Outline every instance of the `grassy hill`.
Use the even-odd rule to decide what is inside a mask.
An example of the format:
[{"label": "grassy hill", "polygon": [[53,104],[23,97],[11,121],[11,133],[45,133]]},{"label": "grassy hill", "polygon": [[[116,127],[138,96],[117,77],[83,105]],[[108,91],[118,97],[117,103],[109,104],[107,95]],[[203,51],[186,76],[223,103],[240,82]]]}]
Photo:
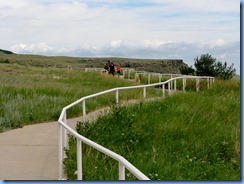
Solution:
[{"label": "grassy hill", "polygon": [[[138,67],[138,69],[143,69],[139,67],[145,67],[149,70],[149,64],[151,61],[151,70],[153,70],[154,64],[162,65],[161,60],[144,60],[136,59],[114,58],[82,58],[58,56],[54,57],[49,56],[29,55],[23,55],[15,54],[10,51],[0,50],[0,76],[1,80],[0,87],[0,99],[1,103],[0,112],[0,132],[5,131],[9,129],[21,127],[28,124],[56,120],[58,117],[62,107],[86,95],[112,88],[122,86],[134,85],[136,84],[127,81],[110,78],[108,81],[109,76],[106,78],[93,73],[83,73],[85,67],[103,67],[108,59],[116,63],[120,62],[122,66],[129,67]],[[110,104],[105,100],[106,98],[88,107],[93,110],[95,106]],[[72,65],[73,69],[72,73],[69,73],[67,69],[68,65]],[[79,112],[75,109],[71,114],[71,116],[77,116]],[[177,64],[172,61],[172,66]],[[174,70],[178,69],[174,66]],[[168,69],[166,72],[170,72]]]},{"label": "grassy hill", "polygon": [[[192,92],[176,94],[158,102],[143,103],[127,108],[117,107],[110,115],[99,118],[97,122],[86,126],[79,124],[77,128],[80,133],[124,156],[151,179],[156,180],[240,180],[240,78],[236,78],[230,81],[217,81],[211,90],[202,90],[198,93]],[[147,64],[152,66],[151,70],[155,69],[154,62],[162,66],[162,60],[142,60],[119,58],[90,58],[54,57],[27,55],[20,55],[0,50],[0,132],[31,124],[57,120],[63,107],[84,96],[112,88],[132,85],[136,85],[136,83],[109,76],[105,76],[95,73],[85,73],[82,69],[89,66],[100,67],[109,59],[115,62],[124,62],[122,66],[132,67],[138,63],[149,70]],[[84,169],[84,179],[118,179],[118,164],[84,145]],[[67,151],[66,168],[67,175],[71,179],[75,178],[74,171],[76,171],[75,140],[70,138],[70,151]],[[115,93],[97,98],[93,101],[87,100],[87,112],[106,106],[114,105]],[[143,92],[139,91],[120,93],[120,100],[128,100],[142,97]],[[68,118],[81,115],[82,104],[70,109],[67,114]],[[147,97],[154,97],[161,93],[159,89],[153,88],[147,91]],[[126,172],[126,179],[135,179],[130,173]],[[74,70],[70,72],[66,71],[68,65],[72,65]],[[169,66],[177,66],[179,61],[175,63]],[[166,69],[161,72],[169,73]]]},{"label": "grassy hill", "polygon": [[[179,93],[156,102],[146,102],[128,107],[116,107],[108,116],[100,117],[97,121],[84,124],[80,122],[77,126],[77,131],[82,135],[98,143],[123,156],[152,180],[236,180],[240,180],[240,81],[236,80],[230,81],[216,81],[212,89],[198,92]],[[83,178],[86,180],[116,180],[118,177],[118,163],[105,155],[83,144]],[[68,157],[65,160],[65,170],[69,179],[76,179],[75,170],[76,172],[76,139],[71,136],[69,144],[69,150],[65,150]],[[135,180],[131,173],[126,172],[126,180]]]},{"label": "grassy hill", "polygon": [[0,49],[0,53],[9,54],[15,54],[13,52],[6,50],[4,50]]},{"label": "grassy hill", "polygon": [[55,56],[49,56],[31,55],[15,54],[10,51],[0,50],[0,63],[7,63],[11,64],[16,63],[20,65],[29,66],[47,67],[52,68],[67,68],[69,64],[74,69],[81,69],[87,67],[99,67],[103,68],[108,59],[116,64],[120,63],[122,67],[135,68],[133,69],[152,72],[169,73],[179,73],[179,68],[184,62],[180,59],[143,59],[121,58],[87,58],[77,57]]}]

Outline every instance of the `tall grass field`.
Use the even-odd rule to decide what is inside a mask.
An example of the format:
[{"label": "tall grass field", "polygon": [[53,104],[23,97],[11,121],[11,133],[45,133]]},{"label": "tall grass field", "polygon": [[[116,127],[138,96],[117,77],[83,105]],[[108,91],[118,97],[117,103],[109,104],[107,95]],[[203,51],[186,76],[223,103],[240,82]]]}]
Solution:
[{"label": "tall grass field", "polygon": [[[166,95],[166,97],[153,102],[147,102],[142,100],[138,103],[127,107],[115,105],[115,93],[111,93],[85,101],[87,113],[106,106],[113,106],[112,111],[106,116],[101,116],[94,122],[77,122],[77,131],[84,136],[123,156],[152,180],[240,180],[240,79],[235,79],[230,81],[216,81],[209,91],[205,81],[201,81],[199,93],[195,89],[195,81],[187,80],[187,93],[180,92],[182,86],[181,81],[177,82],[178,92],[171,96]],[[33,56],[27,56],[19,57],[13,54],[11,57],[0,61],[0,132],[22,127],[31,124],[54,121],[58,121],[62,108],[85,96],[113,88],[126,86],[139,85],[136,82],[94,72],[85,73],[83,65],[80,60],[67,58],[37,57],[33,64]],[[86,145],[83,145],[83,180],[118,180],[118,163]],[[77,178],[75,174],[76,169],[76,140],[70,135],[69,142],[69,148],[65,150],[67,157],[64,161],[65,173],[67,178],[73,180]],[[143,89],[137,89],[129,91],[120,91],[119,96],[120,102],[135,99],[143,99]],[[67,118],[76,117],[82,115],[82,103],[68,110]],[[147,98],[162,97],[162,91],[159,86],[147,89]],[[137,179],[130,172],[126,171],[126,179],[131,180]],[[68,71],[67,67],[71,62],[74,66],[72,71]],[[146,76],[141,79],[141,84],[147,84]],[[158,78],[151,77],[151,83],[158,82]],[[49,63],[56,65],[61,67],[48,67]],[[73,62],[77,62],[76,67]]]},{"label": "tall grass field", "polygon": [[[199,92],[189,92],[185,93],[179,92],[164,99],[153,102],[142,102],[136,105],[132,105],[128,107],[118,106],[114,107],[112,112],[108,115],[99,117],[95,122],[77,123],[77,130],[80,134],[117,153],[124,157],[152,180],[240,180],[240,80],[224,81],[217,80],[210,90],[203,90]],[[83,153],[83,179],[88,180],[118,180],[118,163],[105,155],[84,144],[82,149]],[[76,139],[70,135],[69,143],[69,147],[66,151],[67,158],[64,160],[65,172],[68,178],[72,180],[76,179]],[[130,172],[126,171],[126,180],[132,180],[136,179]]]},{"label": "tall grass field", "polygon": [[[0,132],[1,132],[16,128],[20,128],[26,125],[51,121],[57,121],[61,112],[62,108],[75,101],[85,96],[112,88],[133,85],[135,85],[135,83],[109,76],[103,76],[98,73],[85,73],[84,70],[75,70],[68,72],[67,68],[57,68],[35,67],[26,65],[12,64],[8,64],[0,63],[0,103],[1,101],[0,110]],[[115,103],[115,94],[109,94],[92,101],[87,101],[87,110],[91,111],[104,106],[109,106]],[[69,110],[68,118],[79,116],[82,112],[82,106],[77,106]],[[135,98],[137,94],[135,92],[131,92],[124,98]]]}]

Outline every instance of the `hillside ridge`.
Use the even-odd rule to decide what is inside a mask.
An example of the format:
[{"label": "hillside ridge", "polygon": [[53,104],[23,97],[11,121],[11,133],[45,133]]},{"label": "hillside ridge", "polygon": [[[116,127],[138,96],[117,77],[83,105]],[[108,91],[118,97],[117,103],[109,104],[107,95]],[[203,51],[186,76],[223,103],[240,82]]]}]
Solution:
[{"label": "hillside ridge", "polygon": [[5,54],[15,54],[13,52],[6,50],[0,49],[0,53],[1,52]]},{"label": "hillside ridge", "polygon": [[60,56],[50,56],[38,55],[16,54],[7,50],[0,49],[0,63],[7,63],[11,64],[15,63],[26,66],[46,67],[59,68],[67,68],[69,64],[74,69],[80,69],[88,67],[96,67],[103,68],[107,61],[109,60],[115,63],[116,66],[119,62],[121,65],[121,67],[132,68],[139,70],[151,72],[166,73],[180,73],[179,67],[182,65],[188,65],[181,59],[144,59],[130,58],[108,57],[82,57]]}]

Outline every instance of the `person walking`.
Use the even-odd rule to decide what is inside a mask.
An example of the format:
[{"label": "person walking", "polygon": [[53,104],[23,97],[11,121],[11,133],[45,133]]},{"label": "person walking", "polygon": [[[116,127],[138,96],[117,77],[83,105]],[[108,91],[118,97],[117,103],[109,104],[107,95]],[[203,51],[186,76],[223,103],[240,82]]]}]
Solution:
[{"label": "person walking", "polygon": [[113,75],[114,75],[115,71],[115,67],[113,62],[111,62],[109,68],[109,73]]},{"label": "person walking", "polygon": [[109,59],[105,65],[104,69],[106,70],[106,73],[109,73],[110,65],[110,61]]},{"label": "person walking", "polygon": [[118,78],[120,76],[121,72],[121,68],[120,64],[118,64],[116,70],[118,74]]}]

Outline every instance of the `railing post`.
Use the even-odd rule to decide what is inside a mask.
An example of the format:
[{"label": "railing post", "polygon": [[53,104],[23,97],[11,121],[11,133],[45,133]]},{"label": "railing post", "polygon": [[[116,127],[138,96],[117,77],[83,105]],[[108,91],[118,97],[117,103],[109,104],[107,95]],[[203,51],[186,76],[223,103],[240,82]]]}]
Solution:
[{"label": "railing post", "polygon": [[215,78],[213,78],[215,77],[211,78],[210,88],[215,81]]},{"label": "railing post", "polygon": [[174,81],[174,89],[176,92],[177,89],[177,85],[176,87],[177,82],[176,84],[176,78]]},{"label": "railing post", "polygon": [[86,115],[86,107],[85,98],[82,102],[82,104],[83,116],[85,119]]},{"label": "railing post", "polygon": [[[170,82],[170,88],[173,89],[173,85],[172,80]],[[172,74],[171,76],[171,79],[173,78]]]},{"label": "railing post", "polygon": [[198,93],[199,89],[199,78],[196,78],[196,90]]},{"label": "railing post", "polygon": [[[64,146],[66,149],[68,141],[67,138],[67,131],[68,130],[64,129]],[[67,123],[66,110],[63,117],[63,120],[66,125]]]},{"label": "railing post", "polygon": [[162,88],[163,98],[165,95],[165,83],[164,85],[163,83]]},{"label": "railing post", "polygon": [[59,180],[62,180],[63,178],[63,139],[62,135],[63,129],[61,124],[59,122]]},{"label": "railing post", "polygon": [[159,79],[159,83],[160,81],[161,83],[162,75],[158,75]]},{"label": "railing post", "polygon": [[138,77],[138,82],[140,85],[141,81],[141,76],[143,75],[139,74]]},{"label": "railing post", "polygon": [[207,78],[207,89],[211,88],[210,87],[210,83],[209,85],[210,81],[210,78]]},{"label": "railing post", "polygon": [[185,93],[186,82],[186,78],[183,78],[183,90]]},{"label": "railing post", "polygon": [[116,93],[116,104],[120,103],[119,102],[119,90],[117,88]]},{"label": "railing post", "polygon": [[82,144],[81,139],[80,141],[77,137],[77,178],[78,180],[82,180]]},{"label": "railing post", "polygon": [[127,73],[126,69],[122,71],[124,72],[123,73],[124,79],[126,78]]},{"label": "railing post", "polygon": [[143,90],[143,97],[146,98],[146,87],[144,87]]},{"label": "railing post", "polygon": [[125,166],[119,162],[119,180],[125,180]]},{"label": "railing post", "polygon": [[170,88],[171,88],[170,84],[171,86],[171,81],[169,81],[168,84],[168,93],[170,96],[171,90]]}]

